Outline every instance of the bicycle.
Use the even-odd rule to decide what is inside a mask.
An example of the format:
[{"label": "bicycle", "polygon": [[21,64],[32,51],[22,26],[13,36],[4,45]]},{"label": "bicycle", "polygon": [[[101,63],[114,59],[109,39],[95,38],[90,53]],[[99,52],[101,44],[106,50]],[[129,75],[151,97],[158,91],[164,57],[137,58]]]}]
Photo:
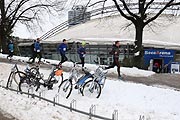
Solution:
[{"label": "bicycle", "polygon": [[48,90],[52,89],[54,84],[57,84],[60,80],[60,84],[63,80],[63,72],[61,64],[55,65],[56,64],[51,64],[52,66],[51,72],[50,73],[48,79],[44,79],[42,78],[40,79],[44,82],[40,82],[40,80],[38,86],[39,88],[41,84],[42,85],[45,87],[48,87]]},{"label": "bicycle", "polygon": [[86,74],[82,76],[78,79],[79,73],[78,67],[79,67],[76,62],[75,62],[71,60],[69,61],[73,62],[73,66],[70,72],[70,74],[69,78],[64,80],[59,86],[58,93],[67,98],[69,97],[72,92],[73,88],[74,85],[74,88],[79,90],[82,95],[82,91],[83,85],[84,85],[86,81],[90,79],[90,80],[93,79],[93,74],[92,72],[94,71],[88,72],[89,71],[85,69],[87,68],[83,68],[83,72]]},{"label": "bicycle", "polygon": [[7,83],[6,88],[12,87],[12,83],[14,80],[17,86],[18,86],[19,83],[21,78],[25,76],[25,73],[21,71],[19,71],[19,69],[17,65],[17,63],[15,63],[15,64],[11,69],[11,71],[9,75]]},{"label": "bicycle", "polygon": [[108,71],[106,70],[101,66],[99,66],[94,72],[94,74],[92,74],[93,78],[93,79],[86,82],[83,86],[82,91],[82,95],[94,97],[99,98],[101,94],[101,92],[105,84],[106,79],[106,75]]},{"label": "bicycle", "polygon": [[15,64],[11,69],[11,71],[9,75],[8,80],[6,85],[6,89],[7,88],[11,87],[13,81],[13,79],[18,86],[18,82],[15,80],[14,79],[14,75],[16,71],[20,71],[19,70],[17,66],[17,64]]},{"label": "bicycle", "polygon": [[42,77],[42,73],[41,75],[39,71],[39,66],[37,66],[29,68],[29,66],[27,66],[25,70],[23,71],[25,71],[24,76],[23,75],[20,79],[20,81],[18,85],[19,90],[20,92],[24,91],[22,92],[28,91],[29,88],[33,86],[33,87],[37,86],[36,91],[38,88],[38,79]]},{"label": "bicycle", "polygon": [[61,65],[57,65],[51,64],[52,65],[52,69],[49,75],[48,79],[44,79],[44,75],[40,73],[39,68],[38,66],[38,68],[34,68],[34,69],[36,72],[35,76],[34,76],[32,80],[31,78],[33,77],[30,77],[32,72],[32,69],[31,71],[27,69],[27,70],[26,74],[27,73],[26,77],[23,77],[25,78],[21,80],[19,84],[19,90],[22,91],[28,91],[28,90],[31,86],[35,86],[33,87],[37,86],[37,89],[36,87],[35,91],[39,91],[38,90],[42,84],[44,87],[48,87],[48,91],[50,89],[52,89],[54,83],[55,84],[59,82],[57,81],[63,81],[63,73],[62,73],[63,71],[61,69]]},{"label": "bicycle", "polygon": [[71,70],[70,69],[70,74],[69,78],[62,81],[62,82],[58,87],[58,93],[67,98],[69,97],[72,91],[73,85],[74,84],[75,84],[79,76],[79,72],[78,67],[79,67],[74,61],[70,60],[72,63],[73,61],[73,66]]}]

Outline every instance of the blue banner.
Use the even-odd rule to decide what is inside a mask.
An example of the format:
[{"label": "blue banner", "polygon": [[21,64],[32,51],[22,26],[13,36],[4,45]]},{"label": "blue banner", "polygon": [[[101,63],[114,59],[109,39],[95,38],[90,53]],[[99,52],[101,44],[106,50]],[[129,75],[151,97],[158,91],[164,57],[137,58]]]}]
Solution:
[{"label": "blue banner", "polygon": [[162,58],[170,57],[173,58],[174,56],[175,51],[173,50],[159,50],[151,49],[147,49],[149,50],[144,50],[144,57],[149,57]]},{"label": "blue banner", "polygon": [[149,65],[150,60],[153,59],[163,59],[164,63],[164,64],[168,64],[171,60],[172,63],[174,60],[175,50],[171,50],[159,49],[145,49],[144,52],[144,57],[145,65]]}]

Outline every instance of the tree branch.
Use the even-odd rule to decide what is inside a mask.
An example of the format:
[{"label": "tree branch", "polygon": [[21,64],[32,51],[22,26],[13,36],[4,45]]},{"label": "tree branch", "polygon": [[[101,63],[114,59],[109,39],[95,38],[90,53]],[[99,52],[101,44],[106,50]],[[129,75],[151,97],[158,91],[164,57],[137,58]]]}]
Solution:
[{"label": "tree branch", "polygon": [[155,0],[151,0],[151,1],[147,3],[146,7],[144,9],[144,14],[148,8],[154,1]]},{"label": "tree branch", "polygon": [[119,5],[116,0],[113,0],[113,2],[114,2],[116,7],[122,16],[128,20],[133,21],[131,22],[136,23],[135,19],[133,17],[129,16],[126,15],[121,9]]},{"label": "tree branch", "polygon": [[[119,0],[122,2],[125,9],[129,14],[137,19],[138,19],[138,16],[131,12],[129,8],[128,8],[126,3],[125,0]],[[114,1],[115,0],[113,0],[113,1]]]},{"label": "tree branch", "polygon": [[27,2],[30,0],[21,0],[14,10],[15,11],[12,11],[7,17],[8,20],[12,15],[12,18],[14,18],[18,12],[21,7]]},{"label": "tree branch", "polygon": [[162,13],[162,11],[163,13],[165,9],[166,11],[166,8],[171,6],[171,3],[175,0],[170,0],[157,14],[153,17],[149,19],[145,22],[145,25],[149,24],[150,22],[158,18]]},{"label": "tree branch", "polygon": [[19,14],[13,22],[10,28],[11,30],[13,28],[19,19],[23,14],[29,10],[39,7],[44,8],[51,7],[52,5],[41,4],[37,4],[37,5],[32,6],[26,9]]},{"label": "tree branch", "polygon": [[8,11],[11,6],[15,1],[16,0],[12,0],[7,7],[5,11],[5,15],[6,15]]},{"label": "tree branch", "polygon": [[107,1],[108,0],[101,0],[103,1],[98,1],[88,6],[89,7],[91,7],[97,4]]},{"label": "tree branch", "polygon": [[180,2],[175,2],[177,3],[171,3],[170,6],[179,5],[180,5]]}]

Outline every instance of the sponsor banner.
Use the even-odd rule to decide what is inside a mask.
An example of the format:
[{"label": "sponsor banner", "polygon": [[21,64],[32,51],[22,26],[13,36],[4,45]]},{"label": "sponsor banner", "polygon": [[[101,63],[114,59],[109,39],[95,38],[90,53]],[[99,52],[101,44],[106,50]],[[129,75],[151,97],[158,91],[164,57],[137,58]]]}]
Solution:
[{"label": "sponsor banner", "polygon": [[174,56],[175,51],[173,50],[159,50],[151,49],[147,49],[149,50],[144,50],[144,55],[145,57],[149,56],[153,57],[153,56],[157,58],[166,57],[168,57],[173,58]]}]

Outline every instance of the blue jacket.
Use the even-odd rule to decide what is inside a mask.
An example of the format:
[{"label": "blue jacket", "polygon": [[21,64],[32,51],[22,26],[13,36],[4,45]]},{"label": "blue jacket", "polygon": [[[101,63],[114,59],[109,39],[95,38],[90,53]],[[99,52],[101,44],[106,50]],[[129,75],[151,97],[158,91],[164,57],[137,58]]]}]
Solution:
[{"label": "blue jacket", "polygon": [[78,50],[78,55],[79,53],[80,58],[85,57],[86,52],[86,48],[82,47],[81,46]]},{"label": "blue jacket", "polygon": [[13,43],[9,43],[8,46],[9,51],[12,52],[14,51],[14,44]]},{"label": "blue jacket", "polygon": [[58,49],[60,53],[60,54],[65,55],[65,54],[67,50],[67,44],[63,43],[61,43],[58,48]]},{"label": "blue jacket", "polygon": [[40,52],[41,50],[41,46],[39,42],[35,42],[34,47],[36,52]]}]

